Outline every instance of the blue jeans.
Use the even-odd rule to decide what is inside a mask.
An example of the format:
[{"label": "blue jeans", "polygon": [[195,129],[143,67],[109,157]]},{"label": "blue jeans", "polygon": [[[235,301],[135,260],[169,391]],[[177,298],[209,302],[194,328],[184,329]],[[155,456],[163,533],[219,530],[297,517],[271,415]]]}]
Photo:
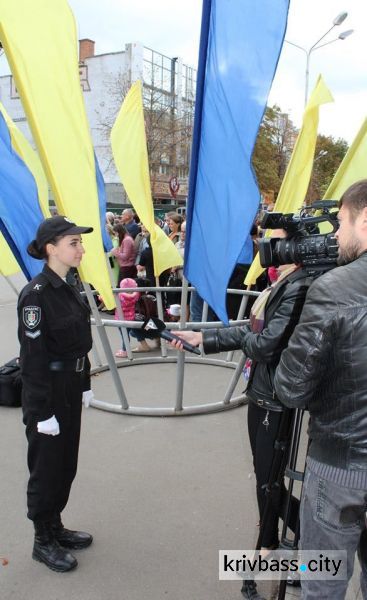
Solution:
[{"label": "blue jeans", "polygon": [[[193,322],[202,322],[202,314],[204,301],[198,293],[197,291],[191,292],[190,305],[190,320]],[[218,319],[212,309],[208,305],[208,316],[207,321],[213,321],[218,320]]]},{"label": "blue jeans", "polygon": [[[328,580],[310,581],[302,581],[302,600],[314,599],[321,600],[344,600],[349,581],[353,573],[355,556],[365,535],[361,539],[361,534],[365,531],[364,514],[367,490],[351,489],[324,479],[306,468],[302,494],[300,517],[301,532],[300,545],[303,550],[347,550],[347,580],[339,581]],[[362,560],[361,586],[363,598],[367,598],[367,564]]]},{"label": "blue jeans", "polygon": [[[128,328],[127,329],[127,333],[130,340],[130,336],[135,338],[139,342],[145,339],[145,336],[143,332],[138,329]],[[124,339],[122,334],[122,330],[120,327],[119,330],[121,335],[122,343],[122,350],[126,352],[126,349]]]}]

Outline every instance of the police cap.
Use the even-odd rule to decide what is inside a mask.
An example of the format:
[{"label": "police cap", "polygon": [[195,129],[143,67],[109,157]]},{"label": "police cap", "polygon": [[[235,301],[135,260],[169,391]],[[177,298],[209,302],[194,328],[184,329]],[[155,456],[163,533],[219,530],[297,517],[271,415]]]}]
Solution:
[{"label": "police cap", "polygon": [[77,226],[77,225],[66,217],[61,215],[59,215],[45,219],[38,228],[35,240],[30,243],[27,250],[29,254],[35,257],[35,253],[40,252],[41,250],[47,243],[52,241],[59,236],[78,234],[85,234],[93,231],[92,227]]}]

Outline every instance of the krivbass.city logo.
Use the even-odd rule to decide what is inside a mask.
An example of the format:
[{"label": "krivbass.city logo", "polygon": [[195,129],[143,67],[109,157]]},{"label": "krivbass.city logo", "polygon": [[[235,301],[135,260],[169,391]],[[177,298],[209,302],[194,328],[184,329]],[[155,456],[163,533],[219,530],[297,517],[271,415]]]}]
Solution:
[{"label": "krivbass.city logo", "polygon": [[262,580],[278,580],[285,579],[289,576],[303,580],[345,580],[347,576],[347,552],[343,550],[310,550],[306,551],[296,550],[274,550],[265,556],[261,556],[257,550],[219,550],[219,580],[253,579]]}]

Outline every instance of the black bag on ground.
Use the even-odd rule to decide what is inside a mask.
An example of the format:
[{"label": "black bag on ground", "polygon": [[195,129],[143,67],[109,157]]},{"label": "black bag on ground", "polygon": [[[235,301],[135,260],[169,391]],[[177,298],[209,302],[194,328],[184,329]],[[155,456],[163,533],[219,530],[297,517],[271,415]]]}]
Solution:
[{"label": "black bag on ground", "polygon": [[21,401],[22,383],[19,364],[19,359],[15,358],[4,365],[0,367],[0,406],[17,407],[21,407]]}]

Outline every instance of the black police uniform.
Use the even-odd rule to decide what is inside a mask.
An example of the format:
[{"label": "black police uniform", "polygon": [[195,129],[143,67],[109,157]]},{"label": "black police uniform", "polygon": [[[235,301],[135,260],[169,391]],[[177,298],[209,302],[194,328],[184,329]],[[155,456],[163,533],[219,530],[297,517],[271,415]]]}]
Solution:
[{"label": "black police uniform", "polygon": [[[20,353],[20,361],[23,384],[23,415],[29,447],[28,452],[28,464],[30,475],[27,492],[29,519],[35,522],[46,522],[58,519],[68,500],[72,482],[76,474],[80,431],[82,394],[85,384],[87,354],[92,346],[89,307],[85,304],[76,290],[46,265],[42,272],[26,285],[20,295],[18,305]],[[54,415],[59,423],[60,434],[55,436],[38,433],[37,423],[48,419]]]}]

